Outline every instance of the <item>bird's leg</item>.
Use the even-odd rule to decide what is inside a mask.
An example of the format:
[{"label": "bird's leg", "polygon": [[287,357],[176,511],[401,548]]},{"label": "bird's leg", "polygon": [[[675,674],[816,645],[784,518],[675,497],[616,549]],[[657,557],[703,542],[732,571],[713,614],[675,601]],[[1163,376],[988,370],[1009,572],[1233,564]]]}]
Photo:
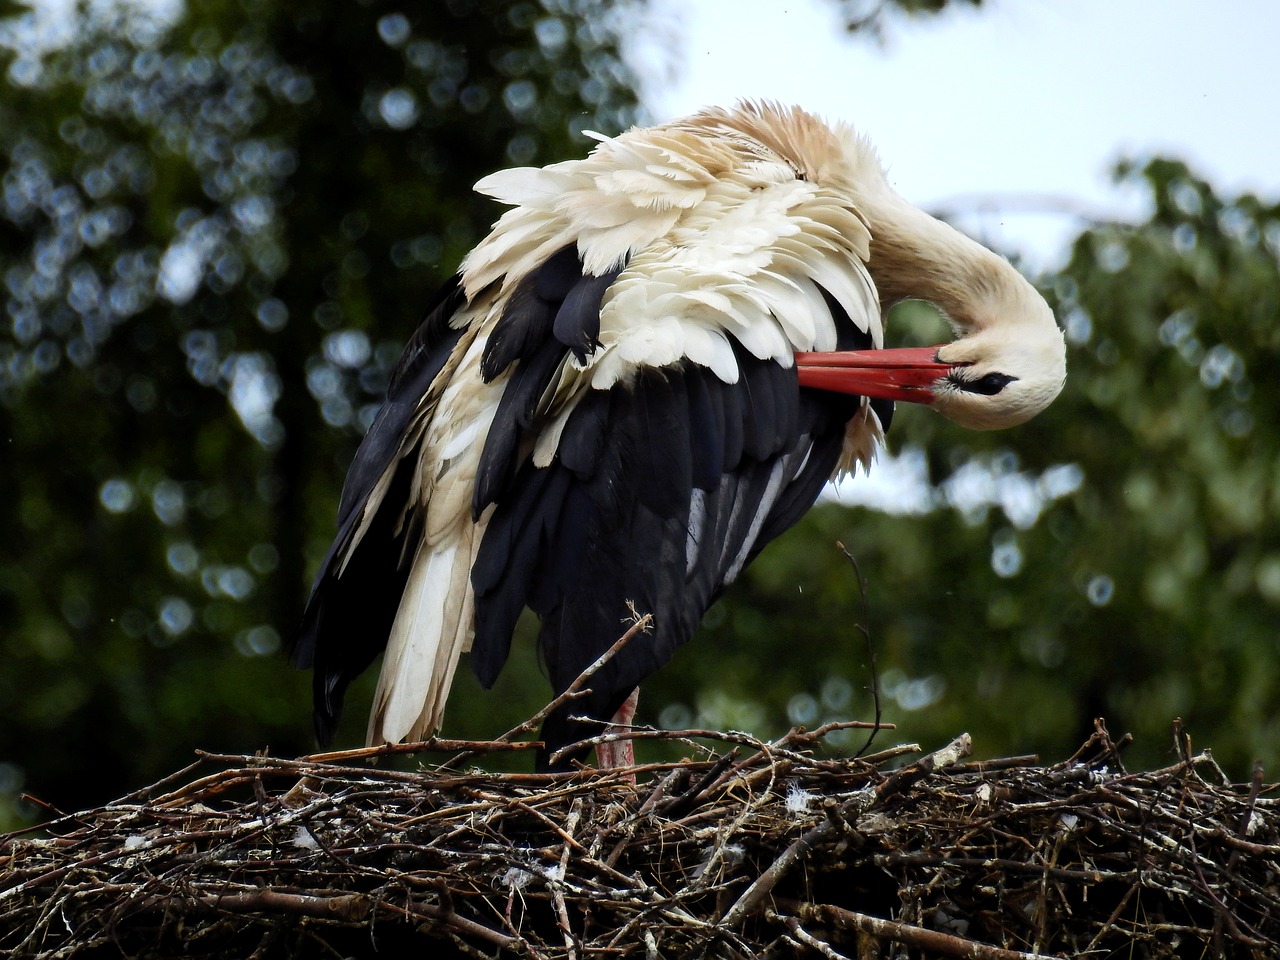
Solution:
[{"label": "bird's leg", "polygon": [[[598,744],[596,750],[599,769],[603,769],[634,766],[634,754],[633,743],[629,738],[605,743]],[[623,702],[604,731],[606,735],[628,732],[633,722],[638,702],[639,689],[637,686]]]}]

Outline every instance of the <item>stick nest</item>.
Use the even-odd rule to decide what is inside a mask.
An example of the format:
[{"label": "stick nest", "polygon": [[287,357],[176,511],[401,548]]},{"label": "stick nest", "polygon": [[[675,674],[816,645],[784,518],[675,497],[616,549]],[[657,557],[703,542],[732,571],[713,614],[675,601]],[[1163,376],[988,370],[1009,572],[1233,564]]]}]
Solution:
[{"label": "stick nest", "polygon": [[967,736],[930,755],[908,745],[857,759],[823,757],[822,732],[795,731],[772,743],[721,733],[683,762],[618,771],[557,775],[495,774],[463,767],[478,752],[525,747],[519,743],[417,745],[454,752],[414,773],[365,766],[370,750],[298,759],[213,755],[137,794],[0,841],[0,956],[338,957],[368,954],[531,958],[784,957],[1273,957],[1280,938],[1280,818],[1275,787],[1228,784],[1207,754],[1149,773],[1126,773],[1101,722],[1094,736],[1068,761],[1044,767],[1030,757],[969,764]]}]

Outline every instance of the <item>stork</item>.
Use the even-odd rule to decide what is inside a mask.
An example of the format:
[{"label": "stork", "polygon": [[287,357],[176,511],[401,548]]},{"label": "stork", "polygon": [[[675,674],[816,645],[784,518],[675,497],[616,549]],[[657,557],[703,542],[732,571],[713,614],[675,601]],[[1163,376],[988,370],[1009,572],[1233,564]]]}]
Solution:
[{"label": "stork", "polygon": [[[544,722],[538,765],[547,770],[553,753],[596,732],[573,717],[629,722],[636,688],[690,638],[706,610],[766,544],[799,520],[831,477],[872,461],[897,400],[926,404],[961,426],[985,430],[1020,424],[1047,406],[1065,382],[1065,341],[1045,300],[1006,260],[897,196],[870,143],[850,127],[772,103],[746,103],[598,140],[585,159],[493,173],[476,188],[509,206],[429,308],[391,376],[386,399],[350,466],[339,508],[339,531],[317,575],[294,650],[295,664],[314,670],[315,726],[322,744],[332,737],[348,684],[385,650],[368,729],[371,744],[424,738],[439,729],[452,679],[464,650],[482,685],[492,685],[506,661],[517,618],[527,606],[540,617],[539,650],[554,691],[562,692],[617,639],[633,610],[652,615],[652,630],[625,646],[589,680],[589,693],[554,710]],[[883,349],[883,318],[890,305],[908,298],[929,301],[949,318],[955,339],[937,347]],[[563,770],[590,752],[584,746],[553,765]]]}]

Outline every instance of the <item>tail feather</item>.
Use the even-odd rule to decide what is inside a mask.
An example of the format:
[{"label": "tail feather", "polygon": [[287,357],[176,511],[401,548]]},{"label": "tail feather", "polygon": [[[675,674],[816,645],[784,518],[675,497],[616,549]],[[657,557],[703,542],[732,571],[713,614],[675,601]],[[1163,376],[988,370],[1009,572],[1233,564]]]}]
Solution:
[{"label": "tail feather", "polygon": [[367,740],[371,744],[422,739],[434,733],[442,723],[444,709],[461,653],[469,648],[474,628],[474,599],[469,577],[474,552],[483,532],[480,525],[464,521],[448,538],[448,542],[419,546],[390,635],[370,717]]}]

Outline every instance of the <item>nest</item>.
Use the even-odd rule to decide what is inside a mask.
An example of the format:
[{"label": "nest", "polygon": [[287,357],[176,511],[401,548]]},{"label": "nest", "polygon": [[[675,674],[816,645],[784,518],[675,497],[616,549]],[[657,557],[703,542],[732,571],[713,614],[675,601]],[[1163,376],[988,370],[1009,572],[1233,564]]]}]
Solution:
[{"label": "nest", "polygon": [[707,731],[651,734],[688,739],[694,756],[681,762],[559,775],[496,774],[463,767],[477,753],[525,748],[533,744],[429,742],[413,748],[445,752],[416,773],[369,767],[367,758],[410,748],[390,747],[297,759],[202,754],[195,765],[120,801],[45,824],[42,836],[11,834],[0,842],[0,951],[9,956],[335,957],[429,949],[431,957],[970,957],[1273,957],[1280,938],[1280,821],[1274,787],[1229,785],[1209,756],[1184,754],[1176,766],[1127,774],[1102,723],[1071,759],[1046,767],[1031,757],[967,763],[967,736],[923,757],[913,744],[854,759],[823,757],[822,731],[794,730],[775,742]]}]

